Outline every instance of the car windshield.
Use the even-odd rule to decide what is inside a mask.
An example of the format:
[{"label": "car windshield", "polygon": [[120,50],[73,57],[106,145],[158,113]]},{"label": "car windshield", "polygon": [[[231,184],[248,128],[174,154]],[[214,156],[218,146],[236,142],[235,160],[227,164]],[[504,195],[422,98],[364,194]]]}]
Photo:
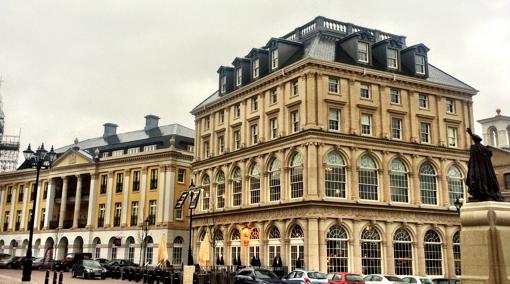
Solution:
[{"label": "car windshield", "polygon": [[323,273],[319,272],[309,272],[307,273],[309,278],[314,279],[327,279],[327,275]]},{"label": "car windshield", "polygon": [[83,266],[95,268],[97,268],[101,267],[99,263],[100,262],[98,262],[94,260],[84,260],[83,262]]},{"label": "car windshield", "polygon": [[404,282],[401,278],[394,276],[388,275],[383,276],[390,281],[403,282]]},{"label": "car windshield", "polygon": [[420,278],[420,281],[424,284],[434,284],[430,279],[424,278]]},{"label": "car windshield", "polygon": [[359,275],[352,274],[348,274],[345,276],[346,280],[351,281],[363,281],[363,278]]},{"label": "car windshield", "polygon": [[256,270],[254,271],[256,278],[267,279],[278,279],[278,278],[272,271],[266,270]]}]

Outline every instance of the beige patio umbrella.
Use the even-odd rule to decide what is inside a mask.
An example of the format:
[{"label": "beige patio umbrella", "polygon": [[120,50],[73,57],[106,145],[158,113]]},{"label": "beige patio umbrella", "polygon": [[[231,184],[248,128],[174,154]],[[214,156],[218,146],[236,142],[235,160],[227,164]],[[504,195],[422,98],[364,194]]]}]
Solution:
[{"label": "beige patio umbrella", "polygon": [[167,247],[166,236],[163,234],[160,239],[158,250],[158,254],[157,258],[158,264],[164,264],[168,259],[168,252]]},{"label": "beige patio umbrella", "polygon": [[204,238],[204,239],[201,243],[199,249],[198,257],[198,261],[199,265],[203,267],[206,266],[211,266],[210,247],[209,237],[207,231]]}]

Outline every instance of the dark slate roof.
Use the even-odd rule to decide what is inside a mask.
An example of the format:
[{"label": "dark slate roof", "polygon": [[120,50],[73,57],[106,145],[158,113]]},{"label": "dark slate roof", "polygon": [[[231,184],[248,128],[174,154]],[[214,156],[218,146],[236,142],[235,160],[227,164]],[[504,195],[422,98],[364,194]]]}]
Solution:
[{"label": "dark slate roof", "polygon": [[[138,141],[149,140],[159,137],[172,136],[179,136],[188,138],[193,140],[195,136],[195,131],[179,124],[172,124],[161,126],[148,130],[143,130],[145,129],[130,132],[120,133],[116,135],[112,135],[107,137],[100,137],[79,141],[77,145],[80,149],[88,149],[103,148],[120,144],[125,144]],[[58,154],[63,153],[68,149],[75,146],[75,144],[71,144],[57,149],[55,150]]]}]

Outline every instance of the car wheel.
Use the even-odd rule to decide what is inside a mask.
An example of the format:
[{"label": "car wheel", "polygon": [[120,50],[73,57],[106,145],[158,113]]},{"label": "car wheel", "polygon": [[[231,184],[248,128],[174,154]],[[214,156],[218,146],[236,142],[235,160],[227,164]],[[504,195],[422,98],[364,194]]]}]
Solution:
[{"label": "car wheel", "polygon": [[72,278],[76,278],[77,274],[73,269],[71,273],[72,274]]}]

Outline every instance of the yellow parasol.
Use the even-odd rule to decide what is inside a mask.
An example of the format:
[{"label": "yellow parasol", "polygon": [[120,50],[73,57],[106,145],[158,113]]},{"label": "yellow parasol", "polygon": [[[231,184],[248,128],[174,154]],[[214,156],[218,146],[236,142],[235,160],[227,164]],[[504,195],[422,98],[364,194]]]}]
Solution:
[{"label": "yellow parasol", "polygon": [[164,264],[164,262],[168,260],[168,253],[166,241],[166,236],[163,234],[160,239],[158,250],[158,256],[157,258],[158,264]]},{"label": "yellow parasol", "polygon": [[204,239],[201,243],[199,249],[198,258],[198,262],[201,267],[211,266],[210,247],[209,237],[207,231],[204,238]]}]

